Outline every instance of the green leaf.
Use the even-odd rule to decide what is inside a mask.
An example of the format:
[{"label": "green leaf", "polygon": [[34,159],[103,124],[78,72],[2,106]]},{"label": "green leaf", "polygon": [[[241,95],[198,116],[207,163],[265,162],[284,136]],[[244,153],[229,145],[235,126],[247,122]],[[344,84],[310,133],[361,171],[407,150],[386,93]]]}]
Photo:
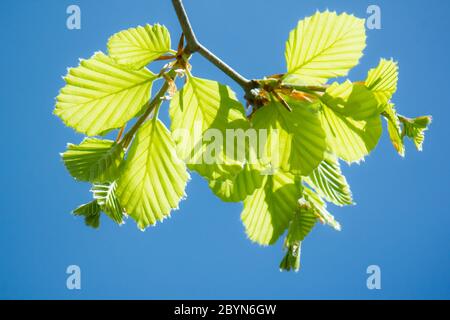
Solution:
[{"label": "green leaf", "polygon": [[78,208],[73,211],[73,214],[79,216],[84,216],[85,220],[85,224],[92,227],[96,229],[100,226],[100,221],[101,209],[96,200],[95,200],[91,202],[90,203],[79,206]]},{"label": "green leaf", "polygon": [[335,82],[329,87],[321,98],[321,101],[330,108],[344,116],[352,118],[356,120],[365,120],[372,117],[377,116],[381,113],[384,107],[379,105],[373,92],[372,92],[362,84],[354,84],[347,80],[341,84]]},{"label": "green leaf", "polygon": [[267,130],[267,139],[264,148],[264,158],[269,159],[273,168],[278,169],[298,175],[309,175],[319,164],[323,160],[326,147],[325,133],[322,127],[316,105],[284,97],[285,101],[290,105],[292,112],[289,112],[280,102],[276,101],[274,97],[270,97],[270,103],[256,111],[252,118],[253,128],[259,131],[263,130]]},{"label": "green leaf", "polygon": [[432,116],[423,116],[412,119],[403,116],[399,116],[399,120],[403,125],[403,136],[406,136],[412,139],[418,151],[422,151],[423,147],[423,143],[425,138],[425,132],[428,128],[432,121]]},{"label": "green leaf", "polygon": [[314,15],[303,20],[299,21],[298,25],[290,34],[287,42],[285,54],[287,63],[287,73],[284,80],[288,82],[305,85],[317,85],[325,83],[328,79],[347,75],[348,71],[358,64],[360,58],[362,57],[366,39],[365,30],[365,21],[345,13],[338,15],[334,12],[327,12],[318,12]]},{"label": "green leaf", "polygon": [[111,183],[99,184],[94,184],[91,190],[94,198],[97,202],[101,209],[105,213],[118,224],[123,224],[123,219],[124,215],[123,210],[117,198],[116,193],[117,184],[115,181]]},{"label": "green leaf", "polygon": [[372,69],[368,72],[368,76],[365,82],[365,84],[369,90],[373,92],[377,100],[380,105],[386,105],[390,100],[397,89],[398,75],[398,64],[392,60],[381,59],[379,64],[376,68]]},{"label": "green leaf", "polygon": [[290,223],[286,240],[288,244],[296,242],[302,242],[311,231],[315,225],[317,221],[317,216],[314,210],[311,205],[307,202],[302,202],[296,212],[294,217]]},{"label": "green leaf", "polygon": [[304,195],[305,200],[309,202],[314,209],[314,211],[322,222],[330,226],[336,230],[341,232],[341,226],[339,222],[327,211],[327,207],[325,202],[312,190],[304,185],[303,189]]},{"label": "green leaf", "polygon": [[302,198],[299,202],[300,202],[299,208],[297,209],[293,219],[290,223],[287,235],[285,240],[284,247],[287,252],[280,265],[281,270],[289,271],[291,270],[298,271],[300,267],[301,244],[306,237],[311,232],[317,221],[317,216],[311,204],[307,202]]},{"label": "green leaf", "polygon": [[257,189],[261,187],[264,177],[261,172],[251,165],[246,164],[242,170],[238,173],[233,175],[225,175],[209,182],[209,186],[214,193],[221,199],[226,202],[238,202],[243,201],[246,197],[250,195]]},{"label": "green leaf", "polygon": [[404,157],[405,153],[405,149],[402,132],[401,124],[397,113],[395,109],[393,104],[388,103],[383,114],[384,114],[387,121],[388,131],[391,141],[395,149],[396,149],[400,156]]},{"label": "green leaf", "polygon": [[70,174],[78,181],[97,182],[112,181],[116,179],[118,175],[118,169],[124,155],[122,147],[111,140],[103,140],[92,138],[85,138],[80,145],[68,144],[67,151],[61,155],[65,165]]},{"label": "green leaf", "polygon": [[124,65],[130,68],[137,70],[142,68],[162,55],[168,53],[171,48],[171,41],[169,32],[166,27],[156,24],[152,26],[147,24],[144,27],[140,26],[119,32],[112,36],[108,42],[108,51],[110,56],[119,64]]},{"label": "green leaf", "polygon": [[294,270],[296,273],[300,268],[301,246],[302,242],[296,242],[288,244],[286,242],[284,245],[287,252],[284,257],[279,266],[281,272],[282,271],[289,271]]},{"label": "green leaf", "polygon": [[246,233],[251,240],[262,245],[269,245],[275,243],[280,236],[284,233],[293,217],[298,204],[298,200],[302,193],[301,182],[291,174],[280,171],[278,171],[273,175],[269,176],[265,176],[262,186],[244,200],[244,207],[241,218],[246,229]]},{"label": "green leaf", "polygon": [[[354,101],[362,101],[358,98],[352,97],[354,86],[350,86],[349,81],[339,85],[335,83],[328,88],[322,100],[322,105],[321,120],[327,139],[328,147],[330,151],[342,159],[348,162],[359,162],[375,148],[378,142],[382,132],[381,118],[377,112],[373,112],[375,105],[369,101],[362,108],[361,104],[354,104]],[[363,91],[357,90],[357,97]],[[371,113],[373,116],[368,117]],[[357,87],[362,89],[362,86]],[[369,92],[366,89],[365,93]],[[354,106],[361,106],[359,108]]]},{"label": "green leaf", "polygon": [[328,154],[321,163],[305,181],[322,197],[328,201],[340,206],[353,204],[352,194],[350,188],[344,175],[342,174],[338,159],[334,155]]},{"label": "green leaf", "polygon": [[152,83],[157,77],[147,69],[136,71],[126,70],[100,51],[89,59],[80,61],[80,65],[76,68],[69,69],[65,78],[66,86],[62,88],[58,96],[54,113],[62,119],[64,123],[79,132],[91,136],[98,135],[112,129],[120,128],[137,114],[149,100]]},{"label": "green leaf", "polygon": [[225,131],[240,129],[243,134],[249,127],[242,104],[237,100],[235,95],[229,87],[214,81],[188,76],[187,81],[183,88],[175,94],[171,102],[169,111],[171,120],[171,130],[175,140],[179,157],[185,161],[190,169],[209,179],[214,179],[229,173],[238,173],[241,169],[245,159],[237,159],[233,153],[227,152],[229,140]]},{"label": "green leaf", "polygon": [[138,131],[129,151],[118,181],[117,196],[126,213],[136,220],[139,228],[144,229],[149,225],[153,225],[170,215],[171,210],[178,207],[179,202],[185,195],[185,189],[189,176],[185,165],[176,155],[175,145],[169,132],[162,122],[154,118],[145,123]]}]

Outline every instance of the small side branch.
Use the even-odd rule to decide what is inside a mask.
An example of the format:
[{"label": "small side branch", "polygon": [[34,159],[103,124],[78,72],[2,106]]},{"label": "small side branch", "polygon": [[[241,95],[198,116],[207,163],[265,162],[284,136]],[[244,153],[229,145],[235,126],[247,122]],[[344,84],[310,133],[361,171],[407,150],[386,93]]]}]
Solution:
[{"label": "small side branch", "polygon": [[186,46],[185,53],[190,54],[197,52],[213,64],[238,84],[240,85],[245,92],[247,96],[252,96],[255,94],[251,91],[259,86],[255,81],[249,80],[240,74],[210,51],[198,41],[191,25],[183,4],[182,0],[172,0],[172,3],[178,18],[181,27],[186,39]]}]

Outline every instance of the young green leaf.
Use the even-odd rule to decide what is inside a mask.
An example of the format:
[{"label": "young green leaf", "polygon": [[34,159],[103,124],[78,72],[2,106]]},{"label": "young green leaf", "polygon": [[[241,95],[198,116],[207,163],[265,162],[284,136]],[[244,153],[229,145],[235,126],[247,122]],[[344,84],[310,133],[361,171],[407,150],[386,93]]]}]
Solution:
[{"label": "young green leaf", "polygon": [[[374,149],[378,143],[382,130],[381,119],[376,110],[377,105],[369,102],[363,106],[360,104],[353,105],[351,97],[354,89],[348,81],[340,85],[334,84],[328,88],[325,94],[321,99],[322,103],[321,122],[327,137],[328,148],[333,153],[342,159],[348,162],[359,162]],[[365,118],[363,117],[373,114],[372,116]],[[370,100],[370,96],[367,96]]]},{"label": "young green leaf", "polygon": [[380,105],[385,106],[390,100],[397,89],[398,75],[398,64],[392,60],[381,59],[379,64],[376,68],[372,69],[368,72],[368,76],[365,82],[366,87],[373,92],[377,100]]},{"label": "young green leaf", "polygon": [[77,180],[91,182],[114,181],[118,175],[118,169],[124,155],[122,147],[111,140],[104,140],[93,138],[85,138],[80,145],[68,144],[67,151],[61,155],[65,165],[70,174]]},{"label": "young green leaf", "polygon": [[95,200],[91,202],[90,203],[79,206],[78,208],[73,211],[73,214],[79,216],[84,216],[85,220],[85,224],[92,227],[96,229],[100,226],[100,221],[101,209],[96,200]]},{"label": "young green leaf", "polygon": [[284,171],[299,175],[307,176],[316,168],[323,159],[326,148],[325,132],[322,127],[317,109],[317,104],[314,105],[285,97],[285,101],[290,105],[292,111],[290,112],[279,102],[271,96],[269,104],[257,110],[252,119],[253,128],[257,130],[267,130],[267,138],[264,147],[264,157],[267,157],[275,169],[280,168]]},{"label": "young green leaf", "polygon": [[366,39],[365,30],[365,21],[345,13],[338,15],[334,12],[318,12],[314,15],[298,22],[298,26],[290,33],[286,46],[285,54],[287,62],[287,73],[284,79],[287,82],[305,85],[317,85],[325,83],[328,79],[347,75],[349,70],[358,64],[360,58],[362,57]]},{"label": "young green leaf", "polygon": [[116,190],[117,184],[115,181],[111,183],[98,184],[94,184],[91,190],[93,194],[94,199],[96,200],[102,211],[106,213],[112,220],[119,224],[123,224],[123,220],[124,214],[123,210],[116,195]]},{"label": "young green leaf", "polygon": [[341,171],[338,159],[333,155],[327,154],[325,158],[309,177],[305,178],[305,181],[322,197],[328,201],[340,206],[349,205],[353,204],[352,195],[350,188],[345,177]]},{"label": "young green leaf", "polygon": [[189,176],[184,163],[176,157],[175,145],[169,132],[162,122],[154,118],[145,123],[138,131],[129,152],[118,181],[117,196],[126,213],[136,221],[139,228],[144,229],[169,216],[172,209],[177,208],[180,201],[185,195],[185,189]]},{"label": "young green leaf", "polygon": [[303,190],[304,194],[303,195],[305,199],[309,202],[317,215],[322,222],[330,226],[337,231],[341,231],[341,226],[339,222],[328,212],[326,203],[311,189],[305,186],[304,185]]},{"label": "young green leaf", "polygon": [[315,225],[318,219],[313,207],[310,203],[304,201],[303,197],[299,202],[299,207],[289,225],[288,232],[285,240],[284,247],[287,252],[280,265],[281,270],[289,271],[291,270],[298,271],[300,267],[301,244],[306,237],[311,231]]},{"label": "young green leaf", "polygon": [[425,138],[425,132],[428,128],[432,121],[432,116],[423,116],[412,119],[403,116],[399,116],[399,120],[403,125],[403,136],[406,136],[412,139],[418,151],[422,151],[423,147],[423,143]]},{"label": "young green leaf", "polygon": [[391,141],[395,149],[396,149],[400,156],[404,157],[405,153],[405,149],[402,132],[401,124],[397,113],[395,109],[393,104],[388,103],[385,109],[383,114],[384,114],[387,121],[388,131]]},{"label": "young green leaf", "polygon": [[282,271],[290,271],[292,270],[296,272],[300,269],[300,265],[301,249],[302,242],[286,243],[285,241],[284,247],[287,252],[286,253],[279,266],[281,272]]},{"label": "young green leaf", "polygon": [[156,24],[152,26],[147,24],[144,27],[140,26],[119,32],[112,36],[108,42],[108,51],[110,56],[119,64],[124,65],[130,68],[137,70],[141,69],[152,61],[169,52],[171,48],[171,41],[169,32],[166,27]]},{"label": "young green leaf", "polygon": [[120,128],[138,113],[149,100],[152,83],[157,77],[147,69],[136,71],[126,70],[100,51],[88,60],[81,60],[78,67],[70,69],[65,79],[67,85],[62,88],[58,96],[54,113],[62,119],[64,123],[79,132],[90,136],[99,135],[111,129]]},{"label": "young green leaf", "polygon": [[[245,115],[244,108],[230,88],[214,81],[188,76],[186,84],[172,99],[169,111],[172,122],[171,129],[176,144],[179,157],[185,161],[190,169],[209,179],[214,179],[224,174],[237,173],[241,170],[244,159],[237,159],[226,151],[226,143],[227,139],[226,130],[240,130],[244,132],[250,127]],[[210,147],[214,146],[213,151]]]},{"label": "young green leaf", "polygon": [[263,245],[267,245],[274,244],[287,228],[294,215],[294,213],[298,205],[298,200],[301,196],[302,192],[301,181],[290,173],[283,172],[279,170],[272,175],[265,176],[262,186],[244,200],[244,208],[241,215],[242,220],[249,238],[253,241]]}]

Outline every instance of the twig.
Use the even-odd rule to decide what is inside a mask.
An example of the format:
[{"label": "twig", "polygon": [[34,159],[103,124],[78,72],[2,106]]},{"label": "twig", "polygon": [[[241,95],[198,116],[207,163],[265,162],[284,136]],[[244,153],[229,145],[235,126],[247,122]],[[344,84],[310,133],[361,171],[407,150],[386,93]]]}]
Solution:
[{"label": "twig", "polygon": [[215,55],[199,42],[197,39],[184,7],[182,0],[172,0],[172,3],[178,18],[181,27],[186,40],[186,45],[185,54],[192,54],[197,52],[213,64],[232,79],[243,88],[247,97],[253,97],[255,92],[251,91],[259,86],[254,80],[248,80]]}]

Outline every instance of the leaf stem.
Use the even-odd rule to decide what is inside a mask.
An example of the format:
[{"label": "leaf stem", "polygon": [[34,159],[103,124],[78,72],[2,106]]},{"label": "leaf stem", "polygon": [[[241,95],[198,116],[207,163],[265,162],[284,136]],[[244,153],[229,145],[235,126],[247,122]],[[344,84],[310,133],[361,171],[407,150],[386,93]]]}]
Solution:
[{"label": "leaf stem", "polygon": [[128,147],[137,131],[154,110],[160,106],[163,100],[164,96],[170,87],[170,83],[166,80],[158,92],[148,104],[147,108],[144,112],[139,118],[130,130],[128,131],[120,142],[120,143],[124,149],[128,148]]},{"label": "leaf stem", "polygon": [[191,25],[185,9],[182,0],[172,0],[172,3],[178,18],[181,27],[186,40],[186,44],[185,53],[189,55],[197,52],[223,72],[238,84],[245,92],[249,98],[254,97],[255,93],[251,90],[258,87],[258,85],[255,81],[247,79],[214,54],[199,42]]}]

